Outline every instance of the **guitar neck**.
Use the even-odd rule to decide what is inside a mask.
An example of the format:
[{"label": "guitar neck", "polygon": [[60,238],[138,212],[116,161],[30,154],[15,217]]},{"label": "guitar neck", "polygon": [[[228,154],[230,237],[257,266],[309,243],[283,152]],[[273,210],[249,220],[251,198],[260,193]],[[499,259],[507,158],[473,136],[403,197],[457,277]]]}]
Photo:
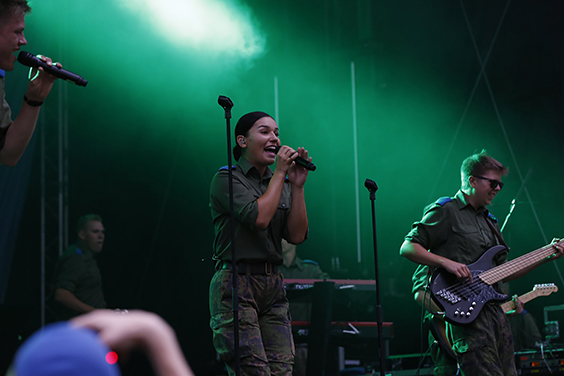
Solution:
[{"label": "guitar neck", "polygon": [[[519,298],[523,304],[528,302],[538,297],[539,295],[540,294],[535,291],[531,291],[529,292],[524,294],[520,296],[519,297]],[[501,304],[501,307],[505,313],[512,310],[516,308],[515,304],[516,303],[512,300]]]},{"label": "guitar neck", "polygon": [[[479,276],[481,280],[490,285],[491,285],[508,277],[515,274],[528,267],[535,264],[544,259],[550,256],[556,252],[552,243],[543,247],[493,268],[481,273]],[[561,246],[564,246],[564,239],[556,243]]]}]

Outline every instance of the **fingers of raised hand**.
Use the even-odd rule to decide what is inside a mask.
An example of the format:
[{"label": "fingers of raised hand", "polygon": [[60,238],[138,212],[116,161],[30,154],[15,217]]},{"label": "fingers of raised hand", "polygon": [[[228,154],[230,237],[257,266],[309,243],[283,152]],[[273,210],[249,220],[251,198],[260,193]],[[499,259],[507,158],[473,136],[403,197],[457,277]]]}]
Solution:
[{"label": "fingers of raised hand", "polygon": [[470,271],[467,267],[466,265],[462,265],[457,269],[456,274],[457,276],[462,279],[468,278],[471,282],[472,280],[472,275]]},{"label": "fingers of raised hand", "polygon": [[292,162],[298,155],[296,151],[290,147],[286,146],[282,146],[278,153],[278,156],[282,158],[284,161],[288,162]]},{"label": "fingers of raised hand", "polygon": [[54,65],[52,59],[46,56],[39,54],[38,53],[37,57],[48,65],[50,66]]}]

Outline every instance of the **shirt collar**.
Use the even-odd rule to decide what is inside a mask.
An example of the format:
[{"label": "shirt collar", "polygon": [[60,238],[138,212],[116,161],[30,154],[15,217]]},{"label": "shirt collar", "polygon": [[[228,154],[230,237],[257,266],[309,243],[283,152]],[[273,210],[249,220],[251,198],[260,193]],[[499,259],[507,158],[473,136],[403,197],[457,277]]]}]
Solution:
[{"label": "shirt collar", "polygon": [[5,71],[1,69],[0,70],[0,78],[4,78],[5,76]]},{"label": "shirt collar", "polygon": [[[250,170],[254,168],[257,172],[258,175],[258,169],[250,162],[243,157],[241,157],[237,163],[241,169],[245,176],[246,175],[248,174]],[[271,178],[273,174],[272,170],[268,167],[267,167],[263,176],[262,175],[262,179],[266,179]]]},{"label": "shirt collar", "polygon": [[485,212],[487,214],[490,212],[484,207],[480,208],[476,211],[473,206],[468,202],[464,193],[460,190],[456,193],[455,197],[457,200],[458,209],[461,210],[468,206],[469,206],[474,210],[479,213]]}]

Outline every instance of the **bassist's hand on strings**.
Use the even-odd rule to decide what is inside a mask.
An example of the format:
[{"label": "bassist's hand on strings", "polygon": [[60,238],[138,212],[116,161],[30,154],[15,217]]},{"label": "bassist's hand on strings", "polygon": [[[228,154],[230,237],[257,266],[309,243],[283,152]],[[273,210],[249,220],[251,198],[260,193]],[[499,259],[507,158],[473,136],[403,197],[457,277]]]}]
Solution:
[{"label": "bassist's hand on strings", "polygon": [[464,264],[459,263],[453,261],[449,259],[443,258],[441,261],[441,267],[448,271],[450,273],[456,276],[460,279],[464,279],[468,278],[471,283],[473,280],[471,272],[468,267]]}]

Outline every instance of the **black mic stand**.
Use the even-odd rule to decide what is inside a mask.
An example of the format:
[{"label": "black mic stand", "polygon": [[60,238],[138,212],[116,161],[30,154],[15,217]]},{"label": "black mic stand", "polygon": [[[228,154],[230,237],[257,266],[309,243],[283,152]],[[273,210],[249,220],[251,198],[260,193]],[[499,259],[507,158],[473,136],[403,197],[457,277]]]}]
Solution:
[{"label": "black mic stand", "polygon": [[517,201],[518,197],[519,197],[522,190],[524,189],[525,185],[529,178],[532,171],[530,168],[522,183],[520,188],[515,197],[512,201],[510,207],[509,211],[499,232],[503,232],[504,229],[515,208]]},{"label": "black mic stand", "polygon": [[384,350],[384,344],[382,330],[383,323],[382,314],[382,308],[380,300],[379,268],[378,267],[377,241],[376,234],[375,205],[375,194],[378,188],[377,184],[373,181],[369,179],[365,179],[365,187],[369,190],[372,209],[373,238],[374,248],[375,276],[377,303],[377,322],[379,345],[380,371],[380,376],[385,376],[385,370],[384,365],[385,361]]},{"label": "black mic stand", "polygon": [[236,258],[235,245],[234,209],[233,204],[233,177],[232,154],[230,122],[231,116],[231,108],[233,107],[233,103],[229,97],[219,95],[218,104],[225,110],[225,114],[227,133],[228,174],[229,198],[230,222],[231,247],[232,269],[232,302],[234,333],[234,347],[235,369],[235,374],[240,376],[239,332],[238,287],[238,278]]}]

